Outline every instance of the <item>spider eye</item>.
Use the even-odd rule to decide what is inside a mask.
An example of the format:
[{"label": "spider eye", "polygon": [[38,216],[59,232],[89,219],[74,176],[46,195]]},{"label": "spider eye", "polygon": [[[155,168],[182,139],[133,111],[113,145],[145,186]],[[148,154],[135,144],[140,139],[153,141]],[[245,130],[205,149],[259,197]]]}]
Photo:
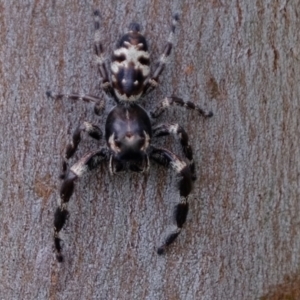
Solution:
[{"label": "spider eye", "polygon": [[117,56],[115,55],[114,55],[112,60],[115,61],[119,62],[120,63],[124,61],[125,61],[126,58],[124,54],[122,54]]},{"label": "spider eye", "polygon": [[150,61],[149,58],[141,57],[139,57],[138,60],[142,65],[150,65]]}]

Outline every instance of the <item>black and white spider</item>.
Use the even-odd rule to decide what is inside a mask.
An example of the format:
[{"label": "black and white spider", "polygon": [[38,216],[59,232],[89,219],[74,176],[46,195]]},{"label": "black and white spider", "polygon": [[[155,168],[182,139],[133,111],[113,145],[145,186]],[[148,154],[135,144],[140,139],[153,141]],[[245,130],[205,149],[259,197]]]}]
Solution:
[{"label": "black and white spider", "polygon": [[[109,169],[112,174],[122,171],[147,172],[150,166],[150,159],[164,166],[171,166],[180,177],[179,184],[179,191],[181,200],[175,207],[174,213],[177,229],[169,234],[162,245],[157,250],[157,254],[163,254],[167,246],[171,244],[179,234],[186,220],[188,212],[188,197],[192,189],[192,183],[195,178],[195,168],[192,149],[189,143],[188,135],[180,125],[167,123],[152,127],[151,118],[156,118],[172,105],[176,105],[195,110],[205,117],[212,117],[212,112],[207,113],[191,102],[185,102],[179,97],[165,97],[149,115],[137,102],[140,98],[157,86],[159,77],[165,67],[166,61],[171,52],[173,45],[173,37],[178,19],[178,15],[174,15],[170,34],[162,54],[152,76],[150,74],[150,61],[147,43],[145,38],[140,32],[140,24],[132,23],[129,27],[129,31],[121,37],[112,56],[111,65],[111,79],[109,79],[109,73],[105,64],[102,45],[100,41],[100,13],[95,10],[95,34],[94,45],[98,70],[102,79],[102,89],[108,96],[112,96],[116,103],[108,115],[105,126],[105,138],[108,146],[87,153],[68,170],[67,160],[73,156],[78,147],[83,132],[96,139],[101,139],[103,133],[98,126],[85,122],[77,128],[72,137],[72,143],[68,145],[65,155],[60,193],[61,202],[55,213],[54,220],[54,244],[58,261],[63,261],[61,242],[59,234],[65,223],[68,216],[67,205],[73,193],[75,181],[89,171],[97,167],[104,161],[108,161]],[[151,143],[151,138],[174,134],[179,138],[186,161],[180,158],[167,149],[154,147]],[[104,100],[94,96],[88,95],[81,96],[77,94],[72,94],[67,97],[76,100],[81,99],[85,101],[95,103],[95,112],[98,116],[104,106]],[[47,91],[48,96],[55,98],[63,98],[63,94],[53,95]]]}]

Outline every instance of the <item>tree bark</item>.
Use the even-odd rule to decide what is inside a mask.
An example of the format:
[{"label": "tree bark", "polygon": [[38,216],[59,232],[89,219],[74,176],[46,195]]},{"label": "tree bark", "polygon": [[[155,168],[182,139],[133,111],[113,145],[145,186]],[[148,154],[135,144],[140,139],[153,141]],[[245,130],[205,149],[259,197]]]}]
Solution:
[{"label": "tree bark", "polygon": [[[280,299],[282,294],[299,299],[300,229],[300,149],[299,121],[300,73],[299,0],[249,1],[245,0],[229,1],[214,0],[164,1],[59,1],[39,0],[9,1],[1,0],[0,5],[0,87],[1,129],[0,222],[0,299]],[[140,23],[149,43],[153,68],[166,43],[173,14],[178,11],[181,20],[174,38],[174,49],[157,89],[140,102],[149,111],[165,96],[176,95],[214,112],[214,118],[204,119],[192,111],[174,108],[160,118],[157,122],[178,122],[187,130],[193,147],[198,175],[190,200],[190,212],[182,233],[164,256],[157,256],[156,248],[172,220],[172,210],[179,197],[173,173],[153,164],[147,177],[131,173],[110,177],[107,164],[79,180],[69,204],[70,217],[63,234],[65,262],[57,263],[53,250],[53,218],[59,196],[61,159],[72,133],[85,120],[97,123],[103,130],[107,113],[114,103],[109,100],[102,118],[96,116],[91,105],[79,101],[53,100],[46,97],[46,90],[65,93],[74,92],[95,94],[104,97],[99,87],[100,79],[93,60],[93,9],[101,10],[101,36],[108,61],[117,41],[132,21]],[[87,152],[105,144],[84,138],[72,163]],[[183,156],[179,143],[171,138],[164,138],[159,144]]]}]

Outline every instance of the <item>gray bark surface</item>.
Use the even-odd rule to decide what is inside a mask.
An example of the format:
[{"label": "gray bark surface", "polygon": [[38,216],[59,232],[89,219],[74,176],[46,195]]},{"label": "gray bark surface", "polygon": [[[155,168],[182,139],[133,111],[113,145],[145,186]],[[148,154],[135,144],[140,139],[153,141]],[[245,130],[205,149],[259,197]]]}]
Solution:
[{"label": "gray bark surface", "polygon": [[[0,151],[1,155],[0,198],[0,299],[256,299],[280,299],[281,288],[286,282],[292,287],[283,291],[294,300],[299,296],[300,232],[300,137],[299,133],[300,63],[300,4],[298,0],[259,1],[198,1],[106,1],[58,1],[41,0],[9,1],[1,0],[0,5]],[[158,122],[178,122],[188,131],[194,151],[198,176],[190,201],[190,210],[185,227],[178,239],[163,257],[154,252],[163,235],[171,224],[172,208],[179,199],[174,173],[154,164],[147,176],[128,174],[111,177],[106,165],[81,179],[69,204],[70,218],[63,232],[65,263],[57,263],[53,249],[53,216],[59,195],[61,158],[75,128],[84,121],[98,122],[103,130],[108,111],[115,104],[109,100],[102,118],[96,116],[91,105],[66,99],[53,101],[44,96],[47,90],[66,93],[75,92],[103,95],[99,88],[100,79],[93,60],[93,10],[98,8],[102,15],[102,40],[108,59],[118,39],[132,21],[140,22],[148,40],[154,66],[166,42],[173,13],[180,12],[181,19],[174,41],[175,46],[158,88],[141,102],[149,110],[164,97],[172,94],[194,102],[215,113],[213,119],[205,120],[193,112],[174,108],[160,118]],[[73,163],[86,152],[105,144],[84,137]],[[178,140],[166,138],[159,143],[182,156]]]}]

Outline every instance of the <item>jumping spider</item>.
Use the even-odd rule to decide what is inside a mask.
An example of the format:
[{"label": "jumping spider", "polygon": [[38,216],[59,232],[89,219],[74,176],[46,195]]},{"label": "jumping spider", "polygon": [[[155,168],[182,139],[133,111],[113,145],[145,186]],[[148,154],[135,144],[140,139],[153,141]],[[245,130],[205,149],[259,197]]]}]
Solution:
[{"label": "jumping spider", "polygon": [[[100,16],[99,11],[94,12],[95,33],[94,44],[97,66],[102,82],[101,87],[106,94],[114,99],[116,103],[108,115],[105,125],[105,138],[108,146],[87,153],[68,170],[67,160],[73,156],[80,142],[82,132],[86,132],[91,137],[98,140],[102,138],[102,132],[98,126],[85,122],[76,129],[72,137],[72,143],[67,147],[63,164],[62,184],[60,191],[61,202],[56,210],[54,218],[54,244],[57,258],[59,262],[63,261],[61,242],[59,234],[65,223],[68,216],[67,205],[74,190],[74,184],[76,180],[105,161],[108,161],[110,173],[114,174],[126,170],[137,172],[147,172],[150,166],[150,159],[164,166],[171,166],[180,177],[179,184],[179,190],[181,201],[175,206],[174,213],[177,229],[169,234],[162,245],[157,250],[157,254],[163,254],[167,246],[171,244],[178,236],[186,220],[188,212],[188,196],[192,189],[192,183],[195,178],[195,168],[192,149],[186,131],[178,124],[165,123],[154,127],[148,114],[138,103],[139,99],[158,85],[158,79],[165,67],[166,61],[171,52],[173,45],[173,37],[176,25],[179,19],[178,14],[174,15],[169,37],[152,76],[150,74],[150,61],[147,43],[145,38],[140,32],[140,26],[136,23],[130,24],[128,33],[122,36],[118,43],[111,60],[111,80],[109,77],[103,54],[103,49],[100,39]],[[191,102],[184,102],[180,97],[165,97],[150,114],[153,119],[158,117],[171,106],[175,105],[198,111],[203,117],[212,117],[212,112],[207,113]],[[186,162],[167,149],[154,147],[150,139],[172,134],[179,138],[186,160]],[[74,100],[81,100],[95,103],[95,113],[99,115],[106,101],[95,96],[72,94],[67,96]],[[53,95],[47,91],[48,97],[63,98],[63,94]]]}]

